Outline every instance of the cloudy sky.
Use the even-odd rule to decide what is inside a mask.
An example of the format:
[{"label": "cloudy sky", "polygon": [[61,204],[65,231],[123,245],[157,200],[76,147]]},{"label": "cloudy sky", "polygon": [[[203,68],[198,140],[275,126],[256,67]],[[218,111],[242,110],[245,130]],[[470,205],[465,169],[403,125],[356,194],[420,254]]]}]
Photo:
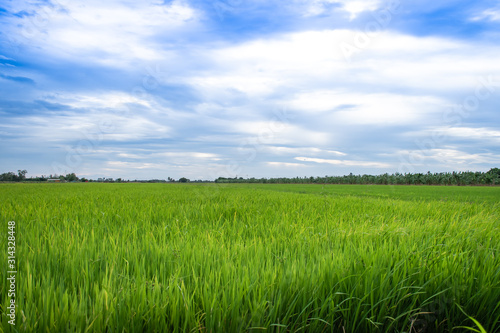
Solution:
[{"label": "cloudy sky", "polygon": [[483,171],[500,166],[500,1],[421,0],[214,0],[133,1],[129,0],[0,0],[0,172],[28,169],[28,176],[70,173],[93,178],[108,177],[131,179],[172,178],[211,179],[226,177],[324,176],[329,175],[466,170]]}]

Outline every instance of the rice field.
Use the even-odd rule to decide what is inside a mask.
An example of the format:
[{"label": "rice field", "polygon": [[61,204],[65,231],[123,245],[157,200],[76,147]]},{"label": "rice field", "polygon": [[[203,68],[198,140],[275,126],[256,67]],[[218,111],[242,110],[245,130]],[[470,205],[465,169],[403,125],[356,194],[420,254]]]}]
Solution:
[{"label": "rice field", "polygon": [[[207,184],[80,184],[0,184],[0,217],[2,229],[0,260],[1,331],[12,332],[460,332],[471,330],[500,333],[500,187],[482,187],[329,185]],[[7,242],[7,221],[16,221],[17,306],[15,327],[8,323]]]}]

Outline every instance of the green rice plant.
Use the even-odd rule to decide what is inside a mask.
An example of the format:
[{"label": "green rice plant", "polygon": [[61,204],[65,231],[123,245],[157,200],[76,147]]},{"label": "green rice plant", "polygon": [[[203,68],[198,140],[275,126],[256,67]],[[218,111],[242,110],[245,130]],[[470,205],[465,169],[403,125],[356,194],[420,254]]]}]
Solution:
[{"label": "green rice plant", "polygon": [[457,304],[457,306],[460,310],[463,313],[471,320],[475,323],[474,324],[479,328],[477,329],[466,326],[459,326],[453,328],[455,329],[464,329],[475,332],[482,333],[487,333],[487,332],[484,328],[477,320],[472,317],[468,316],[462,308]]},{"label": "green rice plant", "polygon": [[[18,270],[16,326],[8,324],[5,310],[9,300],[4,283],[0,285],[0,328],[6,332],[58,331],[85,332],[451,332],[454,328],[465,327],[473,317],[488,333],[500,331],[499,188],[435,187],[405,187],[288,185],[244,184],[88,184],[0,184],[0,221],[15,221]],[[0,278],[5,279],[7,270],[4,264],[0,269]],[[7,253],[0,253],[0,262],[7,263]],[[3,236],[1,246],[6,249],[6,240]]]}]

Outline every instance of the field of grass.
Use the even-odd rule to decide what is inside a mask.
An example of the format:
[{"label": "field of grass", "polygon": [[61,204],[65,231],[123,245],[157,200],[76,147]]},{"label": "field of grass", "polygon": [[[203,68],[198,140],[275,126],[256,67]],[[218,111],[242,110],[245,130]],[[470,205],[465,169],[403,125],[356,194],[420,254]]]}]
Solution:
[{"label": "field of grass", "polygon": [[[340,185],[192,184],[81,184],[0,184],[0,219],[2,227],[0,262],[1,281],[0,290],[0,331],[10,332],[377,332],[461,332],[465,326],[479,330],[472,317],[489,332],[500,332],[500,187],[455,187]],[[8,324],[7,309],[7,221],[16,221],[17,295],[16,327]]]}]

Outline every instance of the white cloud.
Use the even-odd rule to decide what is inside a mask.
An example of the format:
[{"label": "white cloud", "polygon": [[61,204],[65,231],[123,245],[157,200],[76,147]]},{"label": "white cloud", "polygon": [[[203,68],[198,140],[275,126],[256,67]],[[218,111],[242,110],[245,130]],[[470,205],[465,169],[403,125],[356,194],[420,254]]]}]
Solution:
[{"label": "white cloud", "polygon": [[[119,115],[112,113],[97,112],[84,113],[70,112],[49,116],[27,116],[8,126],[12,128],[19,127],[29,128],[29,132],[25,133],[25,140],[31,140],[35,137],[38,142],[42,142],[58,143],[70,149],[70,142],[82,142],[86,150],[89,146],[93,149],[101,145],[105,141],[125,142],[130,141],[142,140],[150,138],[166,138],[170,137],[171,129],[169,126],[159,123],[142,115]],[[17,125],[20,121],[22,124]]]},{"label": "white cloud", "polygon": [[[88,109],[97,108],[111,108],[115,109],[120,108],[126,108],[126,104],[136,104],[151,108],[153,103],[152,99],[148,100],[145,96],[140,98],[120,91],[108,91],[106,92],[95,92],[92,94],[80,94],[62,93],[63,98],[58,96],[57,101],[75,108],[84,108]],[[155,108],[159,106],[155,104]]]},{"label": "white cloud", "polygon": [[[451,149],[433,149],[429,152],[428,157],[439,161],[455,163],[473,163],[475,164],[493,162],[492,158],[495,159],[495,156],[490,154],[474,154],[466,153],[462,151]],[[496,159],[498,162],[498,158],[496,155]]]},{"label": "white cloud", "polygon": [[385,163],[377,162],[360,161],[346,160],[328,159],[324,159],[304,157],[295,157],[296,160],[307,162],[311,162],[323,164],[329,164],[343,166],[360,166],[364,167],[383,168],[387,168],[391,166]]},{"label": "white cloud", "polygon": [[371,39],[370,45],[360,49],[351,62],[346,61],[339,46],[344,42],[355,43],[355,35],[361,32],[353,30],[324,30],[285,34],[206,51],[207,58],[213,63],[204,71],[191,75],[175,75],[170,78],[171,82],[182,82],[193,87],[203,96],[205,105],[223,100],[231,102],[231,98],[248,98],[251,112],[258,113],[261,107],[252,104],[265,99],[267,105],[286,105],[304,114],[329,112],[338,107],[336,116],[331,119],[336,122],[375,124],[405,124],[429,120],[428,116],[441,110],[453,102],[448,99],[450,95],[469,90],[473,94],[481,76],[500,75],[500,63],[496,61],[497,47],[471,42],[460,42],[450,39],[434,37],[417,37],[386,31]]},{"label": "white cloud", "polygon": [[48,4],[44,6],[26,4],[22,10],[35,13],[34,17],[29,16],[21,19],[17,19],[16,25],[20,26],[18,34],[29,40],[32,47],[36,47],[57,58],[71,58],[80,62],[84,58],[86,62],[93,62],[103,64],[112,67],[123,67],[134,61],[157,61],[168,57],[168,52],[161,49],[153,42],[153,37],[158,34],[176,34],[180,28],[187,28],[197,17],[196,11],[183,1],[176,0],[167,5],[158,1],[136,2],[125,3],[120,1],[92,1],[64,1],[64,5],[54,6]]},{"label": "white cloud", "polygon": [[119,141],[133,141],[156,138],[155,139],[171,137],[170,133],[172,131],[170,127],[163,124],[160,124],[151,119],[139,116],[128,117],[130,118],[116,117],[110,117],[103,120],[110,124],[111,128],[107,132],[103,134],[104,140]]},{"label": "white cloud", "polygon": [[360,13],[368,11],[373,11],[377,10],[380,6],[381,2],[380,0],[315,0],[311,1],[308,1],[304,13],[305,16],[313,16],[320,15],[324,13],[329,11],[329,5],[336,4],[340,6],[343,10],[349,13],[351,20],[357,17]]},{"label": "white cloud", "polygon": [[406,150],[398,151],[395,155],[404,156],[409,156],[408,160],[412,161],[413,165],[418,166],[427,165],[431,163],[436,163],[449,169],[456,169],[457,166],[469,166],[474,167],[474,165],[483,164],[496,164],[500,162],[500,156],[492,153],[468,153],[458,149],[455,149],[451,148],[444,148],[420,150]]},{"label": "white cloud", "polygon": [[457,127],[445,127],[441,128],[437,128],[431,131],[437,135],[451,136],[464,139],[468,139],[477,140],[485,142],[500,142],[500,131],[492,129],[486,128]]},{"label": "white cloud", "polygon": [[165,149],[163,148],[152,149],[130,148],[124,148],[120,149],[100,149],[93,151],[98,154],[105,154],[111,157],[117,157],[131,159],[151,159],[164,161],[167,159],[174,159],[177,161],[191,159],[196,159],[217,161],[220,160],[220,155],[212,153],[189,151],[160,151]]},{"label": "white cloud", "polygon": [[500,73],[500,63],[494,61],[493,55],[498,52],[496,45],[471,42],[460,42],[452,39],[433,37],[416,37],[387,31],[368,39],[369,43],[365,46],[355,43],[355,36],[361,32],[353,32],[354,36],[347,42],[356,47],[357,51],[351,56],[351,69],[356,75],[356,79],[363,84],[379,85],[387,89],[399,87],[419,91],[433,92],[439,94],[465,89],[474,90],[479,77],[493,75]]},{"label": "white cloud", "polygon": [[289,104],[291,108],[315,113],[322,112],[328,112],[333,115],[334,122],[345,124],[384,124],[389,125],[394,124],[398,125],[412,123],[419,120],[432,113],[440,112],[446,106],[446,101],[430,96],[411,96],[392,94],[365,94],[347,91],[335,91],[319,90],[317,91],[299,94]]},{"label": "white cloud", "polygon": [[266,162],[266,164],[272,167],[283,168],[300,168],[307,167],[307,165],[298,163],[294,163],[278,162]]},{"label": "white cloud", "polygon": [[360,100],[359,105],[343,110],[336,112],[335,118],[339,123],[348,124],[367,124],[390,125],[395,125],[416,124],[429,119],[429,115],[440,112],[445,105],[444,101],[428,96],[410,96],[386,94],[370,94],[362,96],[360,95],[350,100],[345,104],[355,103]]},{"label": "white cloud", "polygon": [[271,36],[271,38],[251,40],[238,45],[234,45],[216,50],[213,56],[218,59],[221,64],[238,64],[243,61],[253,66],[253,69],[261,70],[268,70],[276,67],[279,69],[287,68],[294,65],[310,65],[319,66],[314,62],[330,60],[337,54],[339,60],[341,55],[339,52],[332,53],[335,49],[335,45],[331,45],[337,40],[348,35],[349,30],[325,30],[323,31],[302,31],[293,33]]},{"label": "white cloud", "polygon": [[246,141],[249,145],[295,145],[299,139],[301,143],[307,145],[320,146],[324,146],[331,142],[332,134],[310,129],[298,125],[290,124],[274,124],[273,122],[259,121],[228,121],[227,123],[230,128],[227,132],[232,133],[246,134],[247,138]]},{"label": "white cloud", "polygon": [[[345,62],[336,43],[342,36],[346,37],[348,32],[344,30],[336,31],[313,31],[288,34],[269,39],[259,39],[236,45],[206,51],[207,58],[211,60],[213,64],[212,68],[191,77],[180,77],[181,80],[203,91],[209,91],[208,95],[214,95],[218,91],[224,91],[228,89],[235,89],[244,93],[251,97],[263,97],[271,95],[278,89],[286,87],[293,87],[312,80],[330,81],[335,72],[345,70]],[[178,77],[171,80],[179,81]]]},{"label": "white cloud", "polygon": [[118,153],[117,156],[122,158],[135,159],[142,159],[146,156],[137,154],[123,153]]},{"label": "white cloud", "polygon": [[338,151],[326,150],[318,148],[310,147],[294,147],[272,146],[267,146],[262,148],[263,151],[268,152],[275,155],[296,155],[300,154],[317,155],[328,155],[345,156],[346,154]]},{"label": "white cloud", "polygon": [[152,155],[159,156],[178,158],[186,158],[205,159],[216,160],[220,160],[220,159],[217,154],[208,153],[194,152],[167,152],[163,153],[155,154]]},{"label": "white cloud", "polygon": [[111,171],[120,171],[124,168],[139,169],[159,169],[163,166],[161,164],[151,163],[134,162],[112,161],[108,161],[106,162],[111,168],[115,168],[116,169],[111,169],[109,168],[104,170]]},{"label": "white cloud", "polygon": [[475,21],[485,20],[494,21],[500,21],[500,8],[491,8],[484,11],[478,15],[475,16],[470,20]]},{"label": "white cloud", "polygon": [[336,2],[341,3],[342,7],[350,14],[350,18],[353,19],[360,13],[367,11],[374,11],[378,9],[380,5],[381,1],[377,0],[337,0]]},{"label": "white cloud", "polygon": [[242,75],[230,75],[213,77],[196,77],[191,79],[190,82],[199,89],[207,92],[211,91],[224,90],[228,88],[243,92],[249,95],[266,95],[272,92],[273,88],[277,87],[281,84],[281,80],[271,77],[264,77],[250,76],[246,77]]}]

